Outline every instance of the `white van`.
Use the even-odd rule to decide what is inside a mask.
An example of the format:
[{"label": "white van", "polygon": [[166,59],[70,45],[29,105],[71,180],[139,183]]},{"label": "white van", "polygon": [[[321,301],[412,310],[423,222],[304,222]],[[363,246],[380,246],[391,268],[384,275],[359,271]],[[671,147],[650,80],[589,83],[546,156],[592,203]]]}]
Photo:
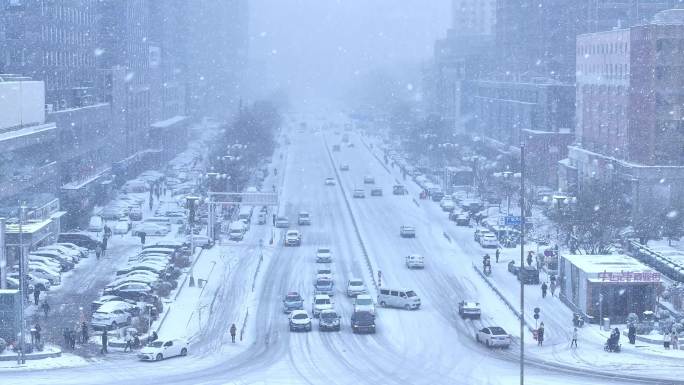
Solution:
[{"label": "white van", "polygon": [[390,307],[403,308],[407,310],[416,309],[420,307],[421,303],[420,299],[413,290],[405,289],[400,289],[380,288],[377,302],[383,307]]},{"label": "white van", "polygon": [[88,231],[95,232],[103,232],[104,228],[104,220],[99,216],[92,216],[89,222]]},{"label": "white van", "polygon": [[242,220],[246,223],[248,224],[251,222],[251,218],[253,210],[253,206],[241,206],[239,212],[238,216],[238,220]]},{"label": "white van", "polygon": [[243,239],[245,234],[246,230],[245,224],[241,221],[235,221],[230,224],[229,229],[229,239],[232,240],[236,240],[238,241]]},{"label": "white van", "polygon": [[406,264],[407,268],[411,269],[415,268],[422,269],[424,268],[424,257],[421,255],[415,254],[411,254],[406,257]]}]

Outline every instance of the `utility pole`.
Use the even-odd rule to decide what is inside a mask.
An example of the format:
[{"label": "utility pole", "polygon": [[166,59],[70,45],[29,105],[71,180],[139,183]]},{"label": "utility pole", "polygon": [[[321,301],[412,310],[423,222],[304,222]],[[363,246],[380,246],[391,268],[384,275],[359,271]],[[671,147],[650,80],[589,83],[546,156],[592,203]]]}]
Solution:
[{"label": "utility pole", "polygon": [[19,217],[19,244],[20,248],[19,253],[19,264],[20,308],[20,326],[19,330],[20,344],[20,350],[17,359],[17,364],[25,364],[25,336],[24,332],[25,328],[24,303],[27,294],[26,291],[27,284],[25,278],[27,273],[25,260],[23,238],[23,223],[26,206],[21,202]]},{"label": "utility pole", "polygon": [[521,144],[520,148],[521,170],[520,186],[521,190],[520,197],[521,223],[521,236],[520,267],[521,269],[519,274],[520,288],[520,385],[524,385],[524,342],[525,324],[524,315],[525,311],[524,306],[524,279],[520,275],[524,267],[525,239],[526,226],[525,223],[525,192],[525,145]]},{"label": "utility pole", "polygon": [[0,289],[7,289],[6,278],[7,274],[6,270],[7,262],[5,248],[6,241],[5,240],[5,218],[0,218]]}]

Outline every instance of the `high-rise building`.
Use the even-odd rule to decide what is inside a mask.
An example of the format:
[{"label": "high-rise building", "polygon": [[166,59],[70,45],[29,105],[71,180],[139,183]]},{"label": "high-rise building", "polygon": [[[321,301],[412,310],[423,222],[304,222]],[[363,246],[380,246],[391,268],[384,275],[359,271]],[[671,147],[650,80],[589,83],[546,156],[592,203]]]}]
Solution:
[{"label": "high-rise building", "polygon": [[651,210],[641,205],[656,200],[664,207],[684,206],[684,76],[684,70],[681,64],[684,60],[684,10],[672,10],[657,13],[652,22],[628,28],[580,35],[577,40],[576,135],[575,144],[569,147],[568,159],[561,163],[560,176],[562,187],[571,191],[579,190],[596,178],[613,181],[617,185],[622,186],[632,205],[634,217],[645,214]]},{"label": "high-rise building", "polygon": [[5,31],[0,33],[0,73],[16,73],[45,82],[48,109],[56,109],[70,108],[92,104],[94,95],[92,89],[96,73],[95,60],[96,0],[15,1],[4,0],[0,2],[0,28]]},{"label": "high-rise building", "polygon": [[475,35],[493,35],[496,22],[496,0],[452,0],[452,19],[451,28],[455,34],[460,36]]}]

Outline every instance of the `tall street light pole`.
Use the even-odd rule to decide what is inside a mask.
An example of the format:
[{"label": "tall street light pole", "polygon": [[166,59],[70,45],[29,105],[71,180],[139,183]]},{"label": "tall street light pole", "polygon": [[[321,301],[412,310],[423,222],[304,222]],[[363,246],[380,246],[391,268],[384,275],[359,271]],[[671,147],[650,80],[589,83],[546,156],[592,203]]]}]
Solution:
[{"label": "tall street light pole", "polygon": [[27,285],[25,277],[27,273],[26,270],[26,265],[24,252],[23,235],[23,223],[26,206],[22,203],[20,206],[19,221],[19,244],[20,248],[19,253],[19,260],[20,274],[19,278],[20,294],[20,326],[19,330],[20,342],[20,348],[17,360],[18,364],[25,364],[25,326],[24,303],[27,294],[26,289]]},{"label": "tall street light pole", "polygon": [[[525,221],[525,151],[525,145],[521,143],[520,150],[521,171],[520,180],[520,199],[521,221],[521,237],[520,260],[521,272],[524,267],[525,239],[526,226]],[[524,279],[519,276],[520,286],[520,385],[524,385],[524,340],[525,326],[524,315],[525,311],[524,304]]]}]

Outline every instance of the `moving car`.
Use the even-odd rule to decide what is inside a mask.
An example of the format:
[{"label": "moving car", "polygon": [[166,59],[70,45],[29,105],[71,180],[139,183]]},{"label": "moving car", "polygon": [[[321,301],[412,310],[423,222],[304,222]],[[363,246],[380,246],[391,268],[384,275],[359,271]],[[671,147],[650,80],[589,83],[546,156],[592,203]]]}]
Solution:
[{"label": "moving car", "polygon": [[416,232],[414,226],[402,225],[400,228],[400,236],[404,238],[413,238],[416,236]]},{"label": "moving car", "polygon": [[297,230],[288,230],[285,235],[284,245],[287,246],[301,246],[301,241],[302,237],[300,232]]},{"label": "moving car", "polygon": [[314,294],[326,294],[330,296],[334,295],[333,294],[334,286],[333,280],[327,279],[316,279],[314,285]]},{"label": "moving car", "polygon": [[340,325],[340,315],[333,309],[322,310],[319,314],[319,331],[340,331],[341,326]]},{"label": "moving car", "polygon": [[316,278],[319,279],[327,279],[332,280],[333,278],[332,270],[328,267],[323,267],[325,268],[321,268],[317,269],[317,273]]},{"label": "moving car", "polygon": [[141,349],[138,354],[138,358],[143,361],[160,361],[166,358],[177,356],[186,356],[188,352],[188,342],[180,339],[171,339],[167,340],[157,340],[149,343]]},{"label": "moving car", "polygon": [[479,240],[479,244],[484,248],[497,248],[498,246],[498,241],[495,235],[491,233],[487,233],[480,236]]},{"label": "moving car", "polygon": [[335,179],[331,177],[329,177],[325,179],[325,185],[332,186],[334,186],[336,183]]},{"label": "moving car", "polygon": [[331,250],[328,248],[320,247],[317,249],[316,256],[316,262],[319,263],[331,263],[332,261],[332,257]]},{"label": "moving car", "polygon": [[468,214],[466,213],[461,212],[459,213],[453,217],[453,220],[457,226],[469,226],[470,224],[470,218]]},{"label": "moving car", "polygon": [[284,297],[283,301],[283,305],[284,313],[289,313],[294,310],[303,310],[303,299],[298,292],[288,292],[286,296]]},{"label": "moving car", "polygon": [[235,221],[230,223],[228,233],[230,241],[231,240],[239,241],[243,240],[246,231],[246,227],[244,223],[240,221]]},{"label": "moving car", "polygon": [[[193,234],[192,236],[188,235],[187,242],[190,244],[192,244],[196,247],[200,247],[206,249],[213,247],[214,243],[214,241],[209,237],[205,235],[203,235]],[[191,238],[189,237],[192,237],[192,243],[191,242]]]},{"label": "moving car", "polygon": [[364,176],[364,181],[363,179],[364,184],[374,184],[375,182],[375,181],[373,176],[366,175],[368,176]]},{"label": "moving car", "polygon": [[459,304],[459,315],[463,318],[474,318],[479,319],[481,316],[481,311],[479,303],[472,301],[460,301]]},{"label": "moving car", "polygon": [[332,146],[332,151],[335,152],[339,152],[340,150],[340,145],[338,144],[336,144]]},{"label": "moving car", "polygon": [[349,171],[349,165],[347,164],[343,164],[340,166],[340,170],[343,171]]},{"label": "moving car", "polygon": [[390,307],[403,308],[407,310],[417,309],[420,307],[421,303],[420,299],[414,291],[409,289],[399,289],[381,288],[376,301],[383,307]]},{"label": "moving car", "polygon": [[424,257],[421,255],[416,254],[412,254],[407,256],[405,261],[407,268],[412,269],[416,268],[421,269],[425,268],[424,263]]},{"label": "moving car", "polygon": [[275,227],[278,228],[288,228],[289,226],[289,220],[285,217],[278,216],[276,219],[276,222]]},{"label": "moving car", "polygon": [[408,192],[404,185],[394,185],[393,188],[393,195],[404,195],[408,194]]},{"label": "moving car", "polygon": [[333,309],[333,304],[329,295],[325,294],[319,294],[314,296],[312,303],[312,316],[317,319],[321,311],[326,310]]},{"label": "moving car", "polygon": [[376,310],[375,305],[372,298],[369,294],[358,294],[355,299],[353,306],[354,312],[360,311],[364,312],[368,312],[374,315]]},{"label": "moving car", "polygon": [[362,294],[366,294],[368,291],[362,279],[355,278],[351,278],[348,282],[347,289],[347,296],[351,297],[355,297]]},{"label": "moving car", "polygon": [[289,320],[289,329],[292,333],[292,331],[300,331],[302,330],[307,332],[312,330],[312,325],[311,320],[306,311],[302,310],[294,310],[290,313]]},{"label": "moving car", "polygon": [[114,330],[121,326],[130,325],[132,318],[132,313],[138,309],[135,305],[125,301],[109,301],[104,303],[93,313],[91,323],[92,328],[96,330]]},{"label": "moving car", "polygon": [[365,198],[365,190],[361,189],[354,189],[353,194],[353,198]]},{"label": "moving car", "polygon": [[298,224],[301,225],[311,225],[311,218],[309,213],[307,212],[303,212],[303,211],[298,213]]},{"label": "moving car", "polygon": [[143,233],[147,236],[164,236],[169,233],[169,229],[165,226],[159,225],[154,223],[144,222],[140,223],[133,227],[132,232],[132,236],[139,236],[139,234]]},{"label": "moving car", "polygon": [[353,334],[362,333],[370,333],[374,334],[376,332],[375,317],[374,315],[368,312],[362,311],[354,312],[351,317],[351,325]]},{"label": "moving car", "polygon": [[383,191],[382,188],[376,187],[371,189],[370,194],[372,196],[381,196],[383,195]]},{"label": "moving car", "polygon": [[503,328],[496,326],[491,326],[480,329],[476,334],[476,341],[486,345],[488,347],[501,347],[506,348],[510,347],[511,341],[511,337]]},{"label": "moving car", "polygon": [[451,197],[448,196],[444,196],[440,202],[440,207],[441,207],[443,211],[450,212],[454,210],[455,208],[455,204]]}]

